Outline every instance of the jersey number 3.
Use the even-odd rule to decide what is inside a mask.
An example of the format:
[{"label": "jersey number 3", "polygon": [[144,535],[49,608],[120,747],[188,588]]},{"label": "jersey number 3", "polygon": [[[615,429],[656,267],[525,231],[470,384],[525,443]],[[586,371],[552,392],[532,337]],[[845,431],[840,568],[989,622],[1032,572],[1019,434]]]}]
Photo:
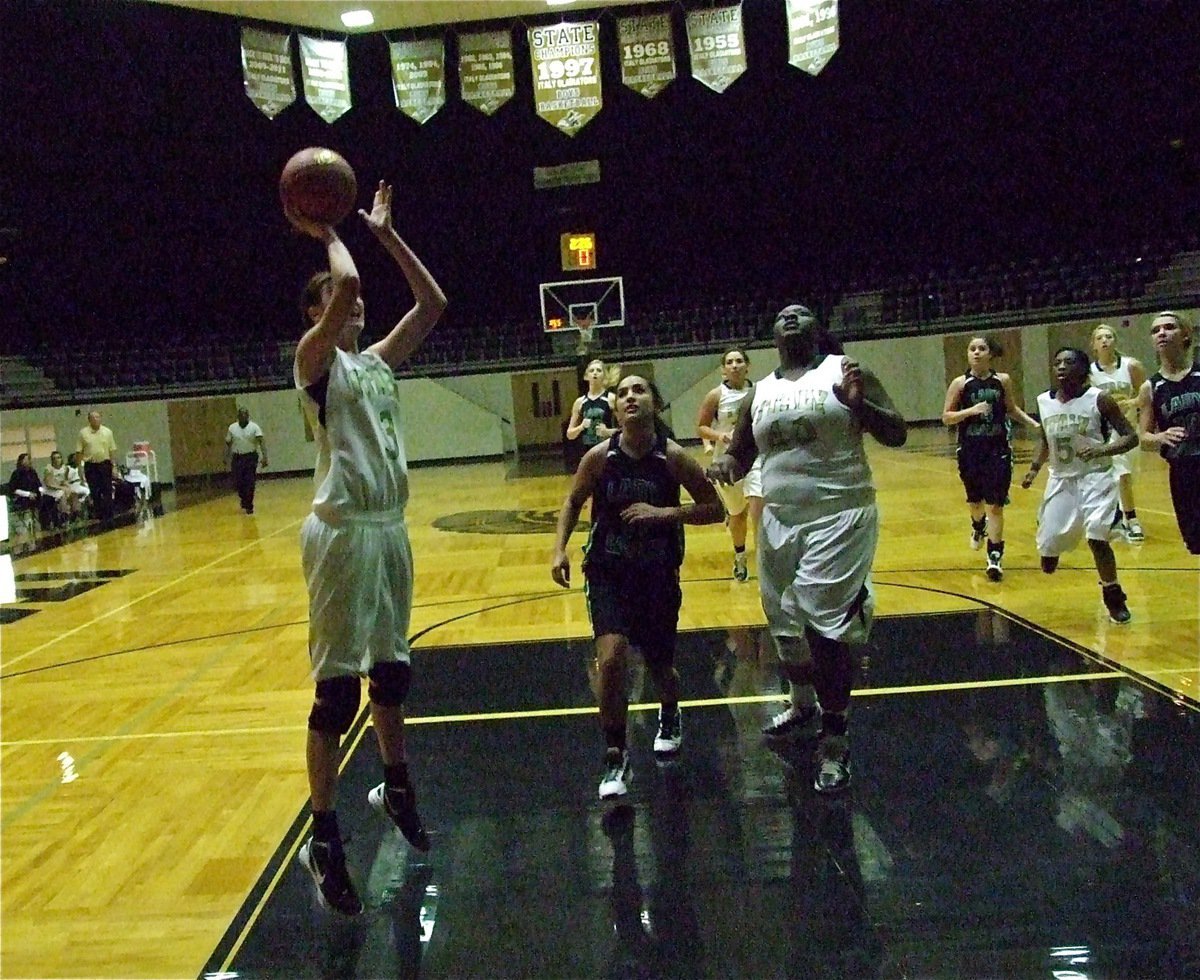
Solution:
[{"label": "jersey number 3", "polygon": [[397,460],[400,455],[398,436],[394,420],[390,411],[384,410],[379,414],[380,424],[385,434],[385,452],[390,459]]}]

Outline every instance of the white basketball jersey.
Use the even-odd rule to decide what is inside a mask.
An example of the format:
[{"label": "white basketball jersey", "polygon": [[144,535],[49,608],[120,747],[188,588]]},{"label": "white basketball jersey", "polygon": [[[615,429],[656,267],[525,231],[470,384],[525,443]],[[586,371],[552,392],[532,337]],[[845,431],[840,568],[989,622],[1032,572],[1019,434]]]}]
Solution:
[{"label": "white basketball jersey", "polygon": [[1133,396],[1134,392],[1129,366],[1129,361],[1127,357],[1119,356],[1111,371],[1105,371],[1098,362],[1092,362],[1090,368],[1091,384],[1102,391],[1111,394],[1114,398],[1125,399]]},{"label": "white basketball jersey", "polygon": [[[752,382],[748,381],[742,389],[734,389],[724,382],[720,385],[718,405],[714,418],[710,426],[714,431],[723,434],[732,432],[735,424],[741,403],[754,389]],[[705,439],[703,445],[705,452],[712,452],[714,448],[712,441]]]},{"label": "white basketball jersey", "polygon": [[304,390],[302,400],[317,442],[318,454],[315,475],[316,491],[312,510],[324,521],[336,525],[345,518],[369,512],[403,511],[408,499],[406,458],[400,427],[398,387],[391,368],[375,353],[352,353],[336,348],[328,377],[323,424],[320,418],[320,405]]},{"label": "white basketball jersey", "polygon": [[733,430],[738,414],[741,403],[745,397],[753,392],[753,384],[748,381],[742,389],[735,389],[723,382],[720,388],[719,400],[715,419],[711,427],[719,433],[729,433]]},{"label": "white basketball jersey", "polygon": [[[1090,370],[1090,381],[1093,386],[1119,400],[1131,399],[1135,393],[1129,366],[1129,359],[1124,356],[1119,356],[1111,371],[1104,371],[1098,362],[1092,362]],[[1135,406],[1124,413],[1131,421],[1137,419]]]},{"label": "white basketball jersey", "polygon": [[860,425],[833,393],[833,385],[842,379],[842,355],[827,355],[821,363],[793,382],[775,373],[757,383],[752,408],[753,430],[761,464],[764,503],[800,507],[813,516],[873,504],[875,497],[871,472],[864,449]]},{"label": "white basketball jersey", "polygon": [[1078,459],[1077,452],[1086,446],[1103,446],[1108,438],[1097,404],[1102,391],[1095,387],[1090,387],[1080,395],[1064,404],[1049,391],[1038,394],[1037,403],[1044,435],[1049,448],[1048,462],[1050,473],[1058,477],[1077,476],[1112,468],[1112,457],[1104,456],[1086,461]]}]

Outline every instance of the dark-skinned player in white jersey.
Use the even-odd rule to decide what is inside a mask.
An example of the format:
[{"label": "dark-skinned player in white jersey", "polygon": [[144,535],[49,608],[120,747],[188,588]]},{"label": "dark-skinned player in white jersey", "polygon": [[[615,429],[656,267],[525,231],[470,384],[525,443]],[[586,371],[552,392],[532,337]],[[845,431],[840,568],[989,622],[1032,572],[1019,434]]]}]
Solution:
[{"label": "dark-skinned player in white jersey", "polygon": [[708,475],[728,484],[742,477],[760,455],[762,460],[763,517],[759,532],[759,571],[764,613],[791,688],[791,705],[763,729],[768,737],[819,735],[814,788],[821,793],[837,793],[851,782],[847,716],[854,675],[852,646],[868,640],[874,606],[870,575],[878,538],[878,519],[873,482],[863,445],[864,431],[888,447],[904,445],[907,425],[878,379],[851,357],[827,352],[819,322],[807,307],[792,304],[778,314],[773,327],[781,367],[758,383],[743,403],[726,453],[713,461]]},{"label": "dark-skinned player in white jersey", "polygon": [[1058,567],[1060,556],[1086,537],[1100,580],[1103,601],[1113,624],[1126,624],[1132,619],[1117,577],[1117,564],[1110,540],[1119,500],[1118,482],[1112,470],[1112,457],[1138,446],[1138,437],[1114,398],[1090,383],[1088,354],[1078,348],[1064,347],[1055,352],[1052,363],[1053,387],[1037,397],[1042,441],[1021,484],[1026,490],[1032,486],[1042,466],[1049,461],[1049,477],[1039,512],[1036,540],[1042,571],[1051,575]]}]

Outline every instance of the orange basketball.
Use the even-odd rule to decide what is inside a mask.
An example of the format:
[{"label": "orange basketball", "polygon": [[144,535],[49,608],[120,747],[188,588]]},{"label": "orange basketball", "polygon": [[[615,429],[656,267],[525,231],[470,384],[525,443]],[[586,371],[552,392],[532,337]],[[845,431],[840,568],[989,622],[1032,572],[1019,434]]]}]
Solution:
[{"label": "orange basketball", "polygon": [[309,147],[299,151],[287,161],[280,178],[280,197],[285,206],[314,221],[331,225],[337,224],[353,210],[356,202],[357,185],[355,173],[346,159],[333,150],[321,147]]}]

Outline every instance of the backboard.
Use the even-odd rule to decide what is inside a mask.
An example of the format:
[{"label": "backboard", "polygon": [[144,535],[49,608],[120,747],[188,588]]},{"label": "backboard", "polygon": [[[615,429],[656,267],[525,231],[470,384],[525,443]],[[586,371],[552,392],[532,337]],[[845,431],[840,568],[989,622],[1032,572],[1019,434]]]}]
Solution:
[{"label": "backboard", "polygon": [[622,276],[539,283],[541,319],[544,331],[551,332],[621,326],[625,325],[625,306]]}]

